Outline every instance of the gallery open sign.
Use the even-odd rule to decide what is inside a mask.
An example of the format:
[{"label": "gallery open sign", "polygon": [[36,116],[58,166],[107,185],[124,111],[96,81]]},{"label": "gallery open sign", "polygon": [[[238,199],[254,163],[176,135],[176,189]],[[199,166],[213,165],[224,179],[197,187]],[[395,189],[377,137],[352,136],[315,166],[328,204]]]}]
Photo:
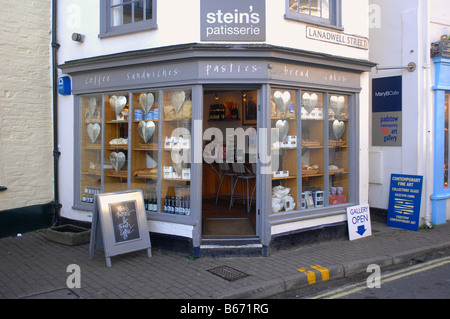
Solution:
[{"label": "gallery open sign", "polygon": [[237,0],[219,1],[201,0],[201,41],[237,41],[264,42],[266,39],[266,12],[265,1],[255,0]]}]

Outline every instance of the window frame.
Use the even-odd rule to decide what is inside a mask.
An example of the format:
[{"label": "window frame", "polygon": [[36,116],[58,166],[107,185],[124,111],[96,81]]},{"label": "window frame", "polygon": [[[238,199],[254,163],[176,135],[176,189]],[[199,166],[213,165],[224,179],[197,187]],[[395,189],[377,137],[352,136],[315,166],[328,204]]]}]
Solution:
[{"label": "window frame", "polygon": [[295,12],[289,9],[289,4],[290,0],[285,0],[286,10],[285,19],[292,20],[305,23],[333,29],[343,31],[344,29],[342,22],[342,0],[330,0],[330,18],[326,19],[297,12]]},{"label": "window frame", "polygon": [[111,26],[111,5],[112,7],[111,0],[100,0],[100,34],[97,36],[100,38],[104,38],[121,35],[138,32],[145,31],[153,30],[158,28],[157,23],[157,0],[151,0],[152,8],[152,18],[147,20],[116,26]]}]

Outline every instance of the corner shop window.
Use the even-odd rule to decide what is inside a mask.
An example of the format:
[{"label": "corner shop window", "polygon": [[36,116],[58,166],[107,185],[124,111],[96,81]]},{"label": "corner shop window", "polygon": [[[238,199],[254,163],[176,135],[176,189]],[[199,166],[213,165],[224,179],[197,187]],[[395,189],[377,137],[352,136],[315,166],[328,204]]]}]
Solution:
[{"label": "corner shop window", "polygon": [[190,214],[191,148],[190,136],[192,123],[192,111],[191,90],[169,90],[165,91],[145,90],[139,92],[116,92],[93,96],[84,96],[80,98],[80,110],[81,124],[79,136],[81,148],[80,153],[80,203],[93,203],[94,194],[116,192],[132,189],[143,189],[146,211],[153,213],[161,213],[186,216]]},{"label": "corner shop window", "polygon": [[101,26],[100,37],[110,36],[152,29],[156,27],[156,19],[155,15],[156,9],[156,0],[101,0]]},{"label": "corner shop window", "polygon": [[[272,134],[272,155],[279,159],[273,167],[272,193],[273,197],[272,206],[273,213],[307,210],[339,205],[345,205],[351,201],[350,158],[350,127],[351,121],[348,95],[313,91],[273,89],[271,95],[272,103],[271,108],[272,129],[278,129],[278,134]],[[299,98],[301,106],[296,105]]]},{"label": "corner shop window", "polygon": [[448,173],[449,147],[450,140],[449,139],[449,118],[450,114],[449,110],[450,102],[450,95],[448,92],[445,96],[445,126],[444,135],[445,139],[444,160],[444,188],[447,189],[449,188],[449,177]]},{"label": "corner shop window", "polygon": [[286,18],[309,23],[332,26],[336,27],[340,27],[340,14],[341,0],[287,0]]}]

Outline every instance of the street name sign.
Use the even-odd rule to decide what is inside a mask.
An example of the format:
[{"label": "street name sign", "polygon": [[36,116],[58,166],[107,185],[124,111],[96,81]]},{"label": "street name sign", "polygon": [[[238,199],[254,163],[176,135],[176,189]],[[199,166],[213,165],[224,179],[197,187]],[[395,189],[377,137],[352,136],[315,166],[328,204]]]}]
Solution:
[{"label": "street name sign", "polygon": [[347,215],[348,223],[349,237],[350,241],[372,236],[372,232],[370,210],[369,205],[361,205],[347,208]]}]

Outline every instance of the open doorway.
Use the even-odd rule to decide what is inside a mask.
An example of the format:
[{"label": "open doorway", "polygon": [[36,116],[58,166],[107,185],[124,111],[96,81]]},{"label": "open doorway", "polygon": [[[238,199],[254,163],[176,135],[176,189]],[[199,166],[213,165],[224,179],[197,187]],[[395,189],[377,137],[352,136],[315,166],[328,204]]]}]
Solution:
[{"label": "open doorway", "polygon": [[205,89],[203,115],[204,139],[202,195],[202,239],[248,239],[257,238],[257,207],[256,172],[257,136],[256,138],[258,94],[258,90],[216,89]]}]

